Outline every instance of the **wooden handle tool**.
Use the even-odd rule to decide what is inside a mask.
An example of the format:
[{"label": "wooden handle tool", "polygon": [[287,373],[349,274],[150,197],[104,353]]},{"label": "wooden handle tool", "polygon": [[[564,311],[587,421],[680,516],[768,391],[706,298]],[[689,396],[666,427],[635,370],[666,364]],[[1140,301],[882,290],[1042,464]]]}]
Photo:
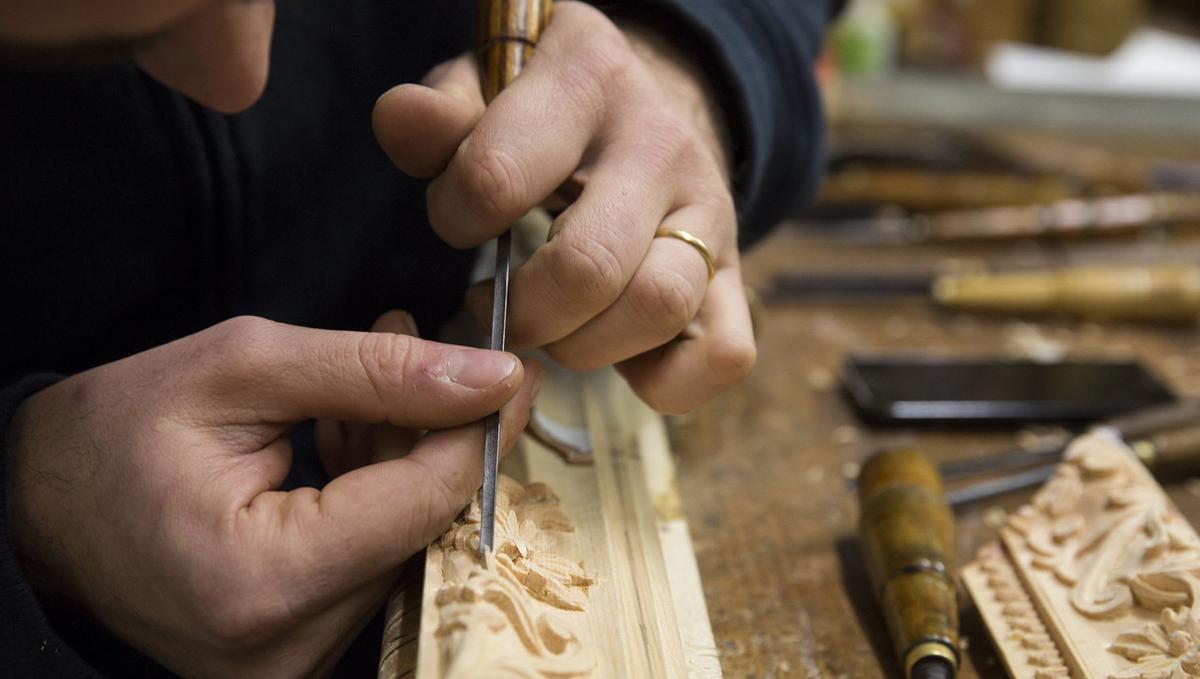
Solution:
[{"label": "wooden handle tool", "polygon": [[954,526],[952,514],[943,494],[942,482],[936,466],[926,456],[914,451],[886,451],[873,456],[865,465],[859,477],[860,534],[870,577],[907,679],[954,679],[959,665],[956,589],[954,571]]},{"label": "wooden handle tool", "polygon": [[[521,71],[529,59],[550,17],[552,0],[478,0],[478,50],[485,101],[490,103]],[[501,435],[498,411],[488,416],[485,422],[485,442],[483,460],[483,483],[481,503],[480,552],[485,555],[491,550],[494,540],[496,493]],[[505,351],[511,233],[508,229],[497,239],[490,337],[490,350]]]},{"label": "wooden handle tool", "polygon": [[985,273],[941,276],[933,284],[932,293],[936,302],[947,307],[979,311],[1006,313],[1061,313],[1089,319],[1151,321],[1195,324],[1200,318],[1200,266],[1160,265],[1128,268],[1093,266],[1052,271]]}]

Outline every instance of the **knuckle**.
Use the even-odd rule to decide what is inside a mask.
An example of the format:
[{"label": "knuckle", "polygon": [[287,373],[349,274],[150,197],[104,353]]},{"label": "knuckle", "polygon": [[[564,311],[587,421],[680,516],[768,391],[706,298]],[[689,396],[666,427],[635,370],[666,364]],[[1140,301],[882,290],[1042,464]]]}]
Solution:
[{"label": "knuckle", "polygon": [[530,182],[524,169],[516,157],[506,150],[477,142],[468,142],[463,159],[462,183],[466,199],[486,214],[498,218],[514,217],[523,212],[529,202]]},{"label": "knuckle", "polygon": [[222,322],[213,327],[206,347],[208,358],[223,367],[238,373],[253,372],[260,368],[268,361],[277,338],[277,324],[264,318],[252,316],[239,316]]},{"label": "knuckle", "polygon": [[738,335],[715,338],[707,359],[708,367],[716,382],[721,387],[728,387],[739,382],[749,375],[755,365],[757,357],[757,350],[754,340]]},{"label": "knuckle", "polygon": [[562,91],[562,101],[575,105],[590,113],[603,111],[614,98],[636,84],[641,70],[641,66],[624,35],[606,19],[601,23],[580,24],[568,39],[572,47],[572,57],[563,69],[557,85]]},{"label": "knuckle", "polygon": [[569,23],[573,26],[570,37],[571,43],[575,48],[575,63],[590,69],[589,73],[598,82],[611,82],[613,78],[625,75],[636,62],[632,47],[622,31],[600,10],[592,6],[580,5],[578,19]]},{"label": "knuckle", "polygon": [[644,128],[643,136],[644,148],[641,154],[646,164],[661,173],[678,173],[681,167],[691,165],[700,153],[700,143],[688,123],[674,116],[667,116]]},{"label": "knuckle", "polygon": [[637,280],[628,293],[631,307],[638,320],[647,327],[651,328],[657,337],[664,340],[672,337],[684,328],[691,319],[695,311],[693,299],[697,296],[692,283],[683,275],[675,271],[663,269]]},{"label": "knuckle", "polygon": [[356,358],[359,366],[374,390],[379,403],[387,403],[391,395],[406,388],[415,388],[415,384],[408,377],[421,368],[420,363],[420,351],[416,349],[414,341],[408,337],[386,333],[365,333],[358,342]]},{"label": "knuckle", "polygon": [[551,276],[566,298],[591,306],[610,303],[619,296],[624,284],[624,275],[619,258],[609,245],[595,238],[576,236],[571,238],[561,237],[555,240],[556,247],[551,246],[551,256],[548,263]]}]

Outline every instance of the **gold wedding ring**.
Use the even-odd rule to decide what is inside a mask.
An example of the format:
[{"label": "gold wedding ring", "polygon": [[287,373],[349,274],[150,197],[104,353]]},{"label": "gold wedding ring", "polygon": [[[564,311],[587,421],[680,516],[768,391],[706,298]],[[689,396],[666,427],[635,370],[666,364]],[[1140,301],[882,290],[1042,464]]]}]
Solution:
[{"label": "gold wedding ring", "polygon": [[707,267],[708,275],[708,280],[711,281],[715,275],[716,267],[715,261],[710,251],[704,242],[697,237],[686,231],[678,230],[661,229],[656,232],[655,237],[669,237],[677,239],[693,247],[703,258]]}]

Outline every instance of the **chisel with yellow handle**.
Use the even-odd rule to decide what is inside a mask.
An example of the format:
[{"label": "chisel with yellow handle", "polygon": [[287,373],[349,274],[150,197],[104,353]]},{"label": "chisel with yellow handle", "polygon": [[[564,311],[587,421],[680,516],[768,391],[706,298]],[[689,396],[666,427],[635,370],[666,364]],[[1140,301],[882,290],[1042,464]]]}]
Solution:
[{"label": "chisel with yellow handle", "polygon": [[772,288],[765,295],[769,301],[793,301],[831,297],[868,299],[872,297],[917,294],[927,295],[938,305],[947,308],[1008,315],[1064,315],[1093,320],[1130,321],[1193,324],[1200,320],[1200,265],[1162,264],[1149,266],[1086,266],[1048,270],[961,273],[933,275],[786,274],[777,277]]}]

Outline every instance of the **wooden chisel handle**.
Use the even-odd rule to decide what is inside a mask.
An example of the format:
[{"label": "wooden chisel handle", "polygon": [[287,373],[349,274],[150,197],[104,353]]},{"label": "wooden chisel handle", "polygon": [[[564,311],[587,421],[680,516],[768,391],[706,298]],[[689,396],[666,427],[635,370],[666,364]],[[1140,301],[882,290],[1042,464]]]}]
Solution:
[{"label": "wooden chisel handle", "polygon": [[935,301],[944,306],[985,312],[1066,314],[1088,319],[1165,322],[1195,324],[1200,318],[1200,266],[1159,265],[1140,267],[1082,267],[1052,271],[985,273],[940,276],[935,282],[932,290]]},{"label": "wooden chisel handle", "polygon": [[477,47],[480,60],[483,92],[485,101],[490,103],[521,71],[530,58],[550,18],[552,0],[479,0],[478,11],[479,24],[478,28]]},{"label": "wooden chisel handle", "polygon": [[1200,424],[1184,428],[1160,432],[1135,443],[1133,447],[1139,458],[1150,469],[1179,473],[1200,474]]}]

